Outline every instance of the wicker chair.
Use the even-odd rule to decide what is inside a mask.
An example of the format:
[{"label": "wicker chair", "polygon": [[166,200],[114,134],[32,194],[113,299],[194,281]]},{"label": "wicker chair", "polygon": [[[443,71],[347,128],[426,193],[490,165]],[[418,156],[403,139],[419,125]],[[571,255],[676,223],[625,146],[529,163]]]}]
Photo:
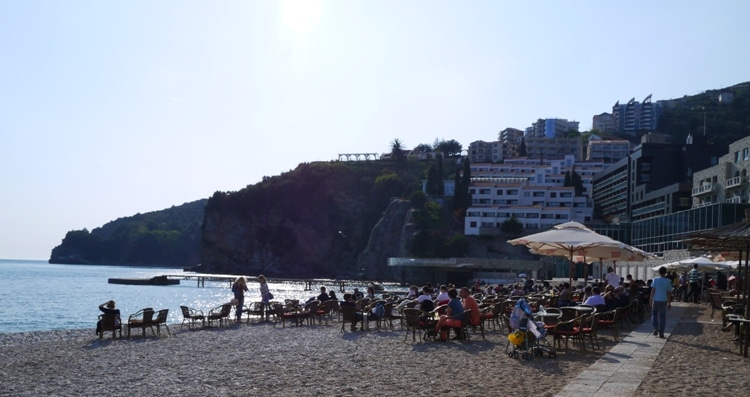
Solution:
[{"label": "wicker chair", "polygon": [[154,311],[153,308],[145,308],[135,313],[130,315],[128,320],[127,327],[127,337],[130,338],[131,329],[136,328],[140,328],[142,331],[142,336],[145,337],[146,335],[146,327],[151,328],[152,334],[154,333],[153,326],[154,325],[153,320]]},{"label": "wicker chair", "polygon": [[190,308],[186,306],[180,306],[183,316],[183,321],[181,325],[181,328],[187,323],[190,329],[191,328],[196,325],[197,322],[200,321],[202,327],[205,327],[205,320],[206,318],[204,314],[201,310]]}]

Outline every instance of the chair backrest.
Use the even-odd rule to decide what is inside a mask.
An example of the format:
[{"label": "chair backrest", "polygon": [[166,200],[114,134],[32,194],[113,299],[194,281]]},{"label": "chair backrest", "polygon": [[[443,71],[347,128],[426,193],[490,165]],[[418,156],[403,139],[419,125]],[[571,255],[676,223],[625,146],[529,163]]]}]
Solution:
[{"label": "chair backrest", "polygon": [[189,309],[187,306],[180,306],[181,311],[184,318],[190,318],[191,316]]},{"label": "chair backrest", "polygon": [[102,330],[110,330],[117,329],[121,328],[121,324],[120,315],[115,313],[105,313],[100,315],[101,323]]},{"label": "chair backrest", "polygon": [[719,293],[709,293],[710,302],[715,309],[721,309],[722,307],[722,301],[721,294]]},{"label": "chair backrest", "polygon": [[559,308],[562,315],[560,319],[561,322],[567,321],[577,317],[578,316],[578,312],[575,308],[567,306],[564,306]]},{"label": "chair backrest", "polygon": [[356,317],[357,308],[353,306],[341,306],[339,309],[341,313],[342,317],[342,321],[347,322],[351,322],[355,321]]},{"label": "chair backrest", "polygon": [[404,308],[403,313],[406,323],[407,327],[412,328],[419,328],[420,325],[419,320],[419,316],[423,313],[421,310],[412,308]]},{"label": "chair backrest", "polygon": [[167,322],[169,309],[163,309],[158,311],[156,320],[154,322],[158,324],[166,323]]}]

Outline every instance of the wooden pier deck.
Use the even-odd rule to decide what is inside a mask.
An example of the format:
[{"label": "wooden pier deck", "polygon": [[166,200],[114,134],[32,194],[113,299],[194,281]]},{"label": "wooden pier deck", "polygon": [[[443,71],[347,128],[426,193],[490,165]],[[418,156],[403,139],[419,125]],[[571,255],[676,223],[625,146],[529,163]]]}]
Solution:
[{"label": "wooden pier deck", "polygon": [[[231,286],[238,277],[244,277],[247,282],[258,282],[258,276],[219,274],[199,273],[187,272],[189,273],[175,273],[161,275],[170,279],[189,280],[197,280],[197,287],[205,287],[205,281],[227,282]],[[357,284],[359,285],[368,283],[368,281],[358,280],[343,280],[321,279],[274,278],[270,279],[274,282],[296,282],[305,283],[305,290],[312,290],[313,286],[320,285],[330,285],[335,284],[338,288],[339,292],[344,292],[347,285]]]}]

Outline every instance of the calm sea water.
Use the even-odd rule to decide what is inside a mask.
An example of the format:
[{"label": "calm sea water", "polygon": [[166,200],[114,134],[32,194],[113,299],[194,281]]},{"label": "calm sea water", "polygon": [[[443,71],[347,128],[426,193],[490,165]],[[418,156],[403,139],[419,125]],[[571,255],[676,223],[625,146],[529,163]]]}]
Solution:
[{"label": "calm sea water", "polygon": [[[156,275],[181,273],[181,269],[90,265],[53,265],[42,261],[0,260],[0,333],[8,333],[65,329],[94,329],[99,313],[98,305],[110,299],[115,300],[124,320],[131,314],[145,307],[157,309],[169,308],[169,323],[178,323],[183,321],[179,306],[183,305],[207,311],[232,299],[229,282],[206,282],[204,287],[197,287],[196,280],[181,280],[180,285],[164,286],[145,286],[108,284],[108,278],[148,278]],[[269,278],[269,287],[276,300],[291,299],[305,300],[318,293],[319,285],[337,290],[337,284],[313,284],[313,291],[305,291],[303,282],[275,282]],[[245,302],[261,300],[257,283],[249,283]],[[364,289],[363,285],[347,285],[347,290],[357,287]],[[388,287],[397,290],[405,289]]]}]

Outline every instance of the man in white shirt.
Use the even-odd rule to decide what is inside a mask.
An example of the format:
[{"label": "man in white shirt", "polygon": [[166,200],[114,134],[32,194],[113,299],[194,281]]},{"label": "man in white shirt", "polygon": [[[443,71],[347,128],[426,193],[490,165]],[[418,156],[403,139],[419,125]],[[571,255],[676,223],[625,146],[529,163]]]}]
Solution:
[{"label": "man in white shirt", "polygon": [[614,287],[615,288],[619,286],[620,286],[620,276],[615,273],[613,268],[609,267],[605,278],[608,284]]}]

